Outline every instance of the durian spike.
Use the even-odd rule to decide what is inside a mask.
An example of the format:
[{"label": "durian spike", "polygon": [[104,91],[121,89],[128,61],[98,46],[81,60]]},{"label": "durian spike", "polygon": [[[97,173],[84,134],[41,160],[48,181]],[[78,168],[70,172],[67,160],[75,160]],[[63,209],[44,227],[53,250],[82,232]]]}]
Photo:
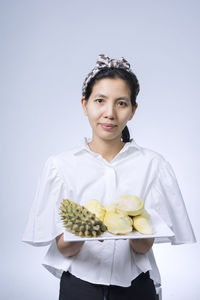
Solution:
[{"label": "durian spike", "polygon": [[60,215],[64,225],[66,229],[74,234],[81,236],[94,237],[96,237],[102,235],[107,229],[107,228],[103,223],[103,222],[96,217],[97,216],[86,209],[86,208],[68,199],[63,199],[63,200],[60,205]]}]

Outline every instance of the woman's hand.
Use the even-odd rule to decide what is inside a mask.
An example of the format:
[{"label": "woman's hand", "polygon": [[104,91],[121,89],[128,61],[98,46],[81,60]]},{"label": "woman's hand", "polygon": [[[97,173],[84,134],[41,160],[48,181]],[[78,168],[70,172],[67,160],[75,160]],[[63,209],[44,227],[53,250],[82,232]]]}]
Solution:
[{"label": "woman's hand", "polygon": [[71,242],[65,242],[63,238],[64,234],[62,232],[62,234],[56,237],[56,241],[58,250],[62,253],[61,254],[65,256],[66,257],[70,257],[76,255],[81,249],[84,243],[84,240],[83,242],[79,241]]},{"label": "woman's hand", "polygon": [[130,239],[130,243],[131,247],[135,252],[140,254],[144,254],[148,251],[149,251],[152,246],[154,242],[154,238],[147,238],[143,239]]}]

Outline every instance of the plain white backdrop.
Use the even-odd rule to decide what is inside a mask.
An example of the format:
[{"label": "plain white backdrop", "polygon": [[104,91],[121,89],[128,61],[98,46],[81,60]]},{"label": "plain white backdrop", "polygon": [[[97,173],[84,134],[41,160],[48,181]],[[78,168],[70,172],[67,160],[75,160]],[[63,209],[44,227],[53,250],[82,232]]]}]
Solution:
[{"label": "plain white backdrop", "polygon": [[83,136],[91,136],[91,129],[87,118],[83,113],[80,100],[82,84],[86,76],[95,65],[98,55],[103,53],[111,58],[123,57],[129,61],[140,82],[141,90],[137,98],[138,108],[133,119],[127,124],[131,135],[139,145],[160,152],[171,164],[175,172],[197,240],[197,244],[174,246],[167,244],[154,245],[154,251],[161,274],[163,295],[163,300],[173,299],[178,300],[200,300],[199,284],[200,252],[199,240],[200,236],[199,215],[200,206],[199,195],[200,164],[199,155],[199,133],[200,127],[199,114],[200,42],[200,2],[192,0],[144,1],[125,0],[77,1],[60,0],[56,1],[2,0],[0,4],[0,91],[1,113],[0,119],[1,141],[1,248],[1,265],[0,298],[8,300],[14,299],[21,300],[58,300],[59,281],[40,265],[48,247],[36,248],[21,242],[28,215],[34,196],[39,175],[48,156],[58,153],[80,142]]}]

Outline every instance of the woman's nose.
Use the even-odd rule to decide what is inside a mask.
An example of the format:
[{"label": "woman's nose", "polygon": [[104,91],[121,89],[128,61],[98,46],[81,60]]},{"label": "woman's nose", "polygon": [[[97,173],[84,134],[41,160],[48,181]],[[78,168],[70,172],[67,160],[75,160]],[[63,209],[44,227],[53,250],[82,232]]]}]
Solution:
[{"label": "woman's nose", "polygon": [[105,116],[106,116],[110,118],[116,117],[115,116],[115,108],[113,104],[107,104],[105,107]]}]

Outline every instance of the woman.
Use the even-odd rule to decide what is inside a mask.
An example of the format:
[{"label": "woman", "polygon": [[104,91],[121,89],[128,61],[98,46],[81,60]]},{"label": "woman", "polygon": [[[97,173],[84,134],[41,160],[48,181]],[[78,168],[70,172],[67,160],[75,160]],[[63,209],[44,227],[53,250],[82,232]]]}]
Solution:
[{"label": "woman", "polygon": [[[39,246],[51,244],[42,264],[60,280],[59,300],[102,299],[114,300],[123,299],[157,300],[155,285],[161,284],[160,275],[153,255],[152,246],[154,242],[169,241],[173,244],[196,242],[177,181],[171,165],[158,153],[139,146],[131,139],[126,125],[133,117],[137,108],[136,98],[139,92],[139,83],[137,78],[130,68],[130,64],[123,58],[119,60],[112,59],[100,53],[95,66],[85,79],[82,89],[81,103],[85,114],[88,118],[92,131],[92,139],[85,138],[79,147],[74,147],[56,155],[50,156],[46,162],[32,207],[23,240],[33,245]],[[105,206],[114,202],[122,194],[129,194],[136,195],[143,199],[146,208],[153,208],[174,232],[174,237],[160,239],[156,238],[123,240],[112,240],[80,242],[64,242],[63,227],[59,215],[59,207],[62,199],[68,198],[83,205],[91,198],[96,198]]]}]

